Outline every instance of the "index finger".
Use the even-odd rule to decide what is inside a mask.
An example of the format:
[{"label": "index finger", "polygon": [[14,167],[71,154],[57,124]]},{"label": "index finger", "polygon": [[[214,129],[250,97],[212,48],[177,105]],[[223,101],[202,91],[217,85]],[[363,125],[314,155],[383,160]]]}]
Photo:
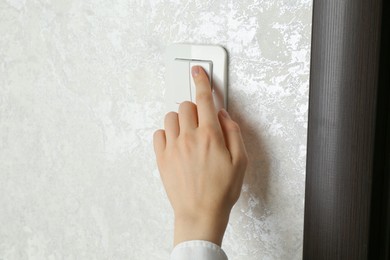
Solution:
[{"label": "index finger", "polygon": [[207,74],[201,66],[192,66],[191,71],[196,87],[196,101],[198,113],[198,117],[199,125],[207,124],[212,125],[217,125],[218,121],[217,114],[212,94],[211,87]]}]

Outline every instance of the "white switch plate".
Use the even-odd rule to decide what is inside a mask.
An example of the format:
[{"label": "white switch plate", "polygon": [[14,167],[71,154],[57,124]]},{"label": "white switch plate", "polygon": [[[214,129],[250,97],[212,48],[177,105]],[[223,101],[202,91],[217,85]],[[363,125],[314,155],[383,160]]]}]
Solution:
[{"label": "white switch plate", "polygon": [[191,67],[197,65],[202,66],[207,73],[211,82],[212,91],[215,105],[217,110],[223,108],[227,109],[227,52],[223,47],[216,45],[203,45],[181,44],[174,44],[167,48],[166,57],[166,76],[166,107],[167,111],[177,111],[180,103],[184,101],[191,101],[195,103],[196,90],[194,84],[191,74]]}]

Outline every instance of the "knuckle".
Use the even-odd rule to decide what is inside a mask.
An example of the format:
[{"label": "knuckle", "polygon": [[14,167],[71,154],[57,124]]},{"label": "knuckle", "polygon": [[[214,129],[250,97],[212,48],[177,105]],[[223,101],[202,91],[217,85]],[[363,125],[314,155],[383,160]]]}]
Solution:
[{"label": "knuckle", "polygon": [[211,145],[211,143],[215,142],[219,142],[220,138],[219,132],[215,127],[210,125],[207,125],[203,127],[200,132],[200,139],[201,143],[207,147]]},{"label": "knuckle", "polygon": [[209,124],[205,124],[202,128],[202,135],[204,136],[208,136],[213,137],[217,135],[218,133],[218,131],[213,125]]},{"label": "knuckle", "polygon": [[236,157],[234,161],[232,162],[236,165],[241,168],[245,170],[248,164],[248,157],[245,151],[241,151]]},{"label": "knuckle", "polygon": [[160,129],[159,129],[155,131],[153,135],[153,139],[156,140],[161,136],[164,134],[164,130]]},{"label": "knuckle", "polygon": [[176,112],[170,111],[172,112],[168,112],[165,117],[165,120],[168,120],[172,118],[176,118],[178,114]]},{"label": "knuckle", "polygon": [[189,101],[183,101],[185,102],[181,102],[179,106],[179,114],[182,111],[186,110],[190,110],[194,108],[195,106],[195,104]]},{"label": "knuckle", "polygon": [[212,97],[211,92],[200,92],[202,93],[198,93],[197,98],[198,103],[199,101],[202,102],[210,102],[212,101]]},{"label": "knuckle", "polygon": [[236,122],[232,121],[231,121],[228,126],[228,130],[231,131],[236,132],[240,132],[240,128],[238,124]]},{"label": "knuckle", "polygon": [[191,140],[195,139],[194,138],[193,134],[189,131],[184,131],[180,134],[180,138],[185,141]]},{"label": "knuckle", "polygon": [[184,149],[186,151],[191,150],[196,144],[195,138],[194,138],[193,134],[188,132],[184,132],[184,133],[180,135],[181,142],[180,142],[182,149]]}]

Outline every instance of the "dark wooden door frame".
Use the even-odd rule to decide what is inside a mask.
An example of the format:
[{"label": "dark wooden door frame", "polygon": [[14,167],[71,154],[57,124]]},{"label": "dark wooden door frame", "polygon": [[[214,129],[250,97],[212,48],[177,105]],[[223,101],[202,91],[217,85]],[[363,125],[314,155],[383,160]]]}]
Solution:
[{"label": "dark wooden door frame", "polygon": [[312,40],[307,158],[303,259],[389,259],[389,187],[390,135],[389,90],[390,86],[389,75],[389,33],[388,18],[390,14],[388,1],[376,0],[314,0],[313,7]]}]

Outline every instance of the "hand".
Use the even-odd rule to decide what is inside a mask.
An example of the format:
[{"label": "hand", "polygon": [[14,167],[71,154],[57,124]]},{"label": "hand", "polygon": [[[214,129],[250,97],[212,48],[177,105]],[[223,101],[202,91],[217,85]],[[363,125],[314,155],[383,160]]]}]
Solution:
[{"label": "hand", "polygon": [[201,67],[195,65],[192,69],[192,74],[196,87],[196,104],[187,101],[180,104],[179,113],[171,112],[166,115],[164,124],[165,130],[157,130],[154,134],[154,146],[159,170],[167,194],[174,211],[175,221],[174,245],[189,240],[206,240],[221,246],[224,233],[228,222],[231,209],[239,198],[247,163],[247,155],[242,139],[239,126],[233,121],[225,110],[217,112],[214,105],[211,89],[207,75]]}]

